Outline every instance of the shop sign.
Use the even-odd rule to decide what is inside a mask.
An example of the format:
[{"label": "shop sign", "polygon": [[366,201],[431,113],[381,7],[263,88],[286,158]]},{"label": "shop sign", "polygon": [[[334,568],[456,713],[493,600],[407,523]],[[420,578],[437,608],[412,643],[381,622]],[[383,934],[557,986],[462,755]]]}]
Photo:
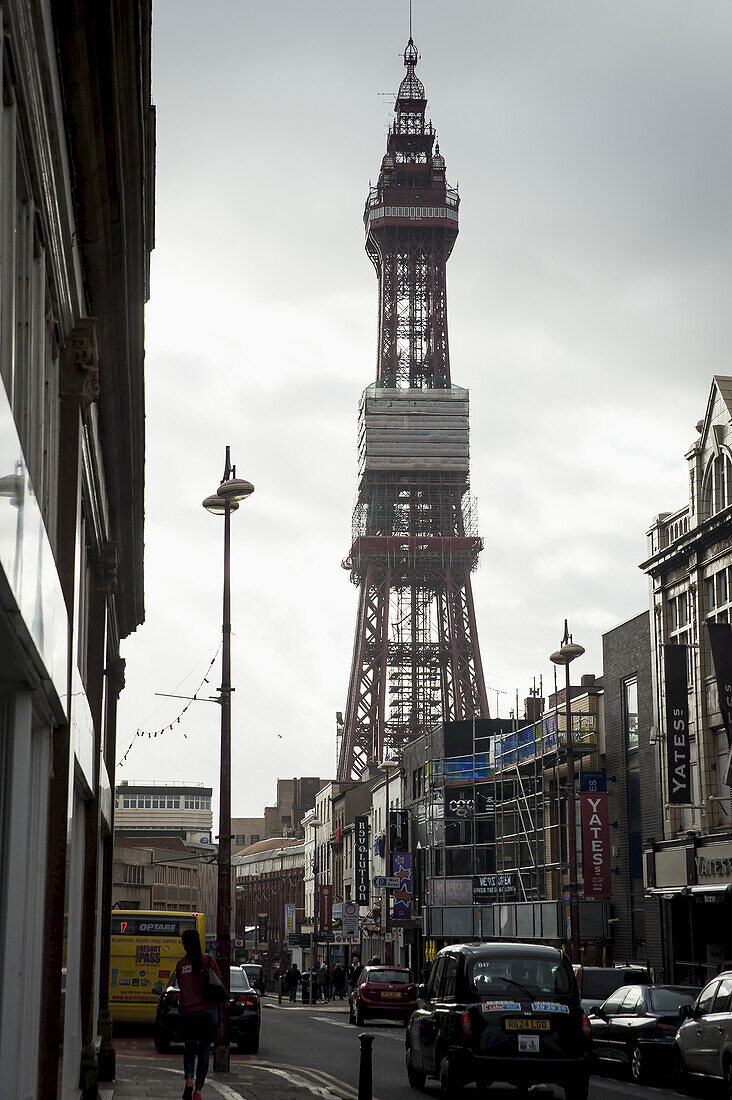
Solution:
[{"label": "shop sign", "polygon": [[356,816],[354,820],[355,838],[355,900],[357,904],[367,906],[369,902],[369,827],[368,816]]},{"label": "shop sign", "polygon": [[664,648],[665,674],[666,732],[668,800],[672,805],[688,805],[692,803],[690,746],[688,716],[687,661],[687,646],[666,644]]},{"label": "shop sign", "polygon": [[608,798],[606,787],[606,776],[604,771],[592,772],[582,771],[580,775],[580,810],[582,833],[584,893],[587,898],[611,897],[611,876]]},{"label": "shop sign", "polygon": [[697,881],[702,885],[705,881],[726,882],[732,881],[732,855],[716,857],[709,853],[696,855],[695,860],[697,876]]}]

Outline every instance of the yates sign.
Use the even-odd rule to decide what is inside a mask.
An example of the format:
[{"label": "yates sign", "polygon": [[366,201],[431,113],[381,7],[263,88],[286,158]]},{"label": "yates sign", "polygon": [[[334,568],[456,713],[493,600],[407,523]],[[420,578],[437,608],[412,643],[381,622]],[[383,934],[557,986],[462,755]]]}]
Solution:
[{"label": "yates sign", "polygon": [[667,760],[668,802],[675,805],[689,805],[692,801],[690,767],[690,748],[688,714],[687,667],[687,646],[666,644],[664,648]]},{"label": "yates sign", "polygon": [[580,773],[580,809],[582,833],[584,893],[587,898],[611,897],[610,831],[609,826],[608,800],[605,771]]},{"label": "yates sign", "polygon": [[354,821],[355,835],[355,900],[357,904],[365,906],[369,904],[369,827],[368,816],[356,816]]}]

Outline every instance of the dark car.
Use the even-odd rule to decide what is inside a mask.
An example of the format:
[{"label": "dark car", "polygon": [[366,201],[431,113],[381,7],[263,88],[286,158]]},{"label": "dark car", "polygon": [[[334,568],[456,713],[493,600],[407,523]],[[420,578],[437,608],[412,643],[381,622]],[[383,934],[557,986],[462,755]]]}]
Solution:
[{"label": "dark car", "polygon": [[532,1084],[557,1084],[563,1087],[567,1100],[587,1100],[590,1070],[590,1024],[582,1010],[571,963],[560,950],[543,945],[490,943],[453,945],[438,952],[427,986],[418,986],[418,1005],[406,1031],[406,1063],[409,1082],[415,1089],[423,1089],[427,1076],[439,1079],[444,1094],[451,1095],[473,1081],[482,1089],[494,1082],[507,1082],[525,1090]]},{"label": "dark car", "polygon": [[349,1022],[361,1026],[367,1017],[398,1019],[406,1024],[416,1007],[416,988],[409,970],[404,968],[381,965],[364,966],[359,977],[358,984],[349,996]]},{"label": "dark car", "polygon": [[[237,1044],[240,1050],[256,1053],[259,1047],[261,1008],[259,994],[252,988],[246,975],[240,967],[232,966],[230,970],[229,1028],[231,1042]],[[179,1008],[180,991],[174,974],[159,998],[154,1028],[154,1046],[159,1053],[169,1052],[171,1042],[183,1042],[182,1017]]]},{"label": "dark car", "polygon": [[599,1006],[619,988],[632,984],[639,985],[652,984],[652,979],[646,968],[638,965],[628,964],[611,967],[587,966],[575,965],[574,969],[583,1009],[588,1013],[590,1008]]},{"label": "dark car", "polygon": [[705,985],[693,1004],[684,1009],[684,1021],[679,1029],[675,1044],[676,1070],[682,1079],[691,1074],[724,1080],[727,1096],[732,1097],[732,971],[728,970],[719,974]]},{"label": "dark car", "polygon": [[619,988],[601,1006],[591,1008],[589,1014],[592,1031],[593,1053],[595,1060],[628,1068],[634,1082],[640,1083],[647,1079],[649,1072],[663,1068],[670,1070],[669,1056],[673,1049],[678,1029],[683,1020],[681,1006],[694,1004],[699,990],[676,986],[625,985]]},{"label": "dark car", "polygon": [[240,968],[247,974],[250,984],[260,995],[264,996],[266,992],[266,979],[264,967],[262,965],[253,963],[243,963]]}]

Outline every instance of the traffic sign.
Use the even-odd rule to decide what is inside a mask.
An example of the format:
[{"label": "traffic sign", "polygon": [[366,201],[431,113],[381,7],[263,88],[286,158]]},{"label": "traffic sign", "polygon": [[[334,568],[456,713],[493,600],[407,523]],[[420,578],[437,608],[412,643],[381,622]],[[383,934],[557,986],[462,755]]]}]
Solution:
[{"label": "traffic sign", "polygon": [[379,889],[397,889],[400,884],[400,879],[395,876],[378,876],[373,879],[374,888]]},{"label": "traffic sign", "polygon": [[310,942],[310,935],[301,933],[289,933],[288,938],[288,943],[290,947],[308,946]]}]

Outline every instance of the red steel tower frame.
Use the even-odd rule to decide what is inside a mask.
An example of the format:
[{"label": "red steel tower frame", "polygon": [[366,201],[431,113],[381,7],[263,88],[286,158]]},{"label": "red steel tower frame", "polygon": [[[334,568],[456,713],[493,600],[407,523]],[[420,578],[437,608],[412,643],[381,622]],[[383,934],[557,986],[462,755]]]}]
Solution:
[{"label": "red steel tower frame", "polygon": [[365,208],[366,250],[377,272],[379,299],[377,381],[365,390],[359,409],[359,492],[353,518],[352,549],[344,564],[360,591],[354,650],[338,765],[338,780],[360,777],[370,763],[379,762],[438,721],[489,716],[478,642],[471,579],[481,548],[469,491],[468,392],[451,384],[447,321],[446,264],[458,234],[459,195],[447,185],[445,165],[431,122],[426,121],[425,87],[415,73],[419,56],[411,36],[403,56],[407,72],[400,86],[378,182],[369,192]]}]

